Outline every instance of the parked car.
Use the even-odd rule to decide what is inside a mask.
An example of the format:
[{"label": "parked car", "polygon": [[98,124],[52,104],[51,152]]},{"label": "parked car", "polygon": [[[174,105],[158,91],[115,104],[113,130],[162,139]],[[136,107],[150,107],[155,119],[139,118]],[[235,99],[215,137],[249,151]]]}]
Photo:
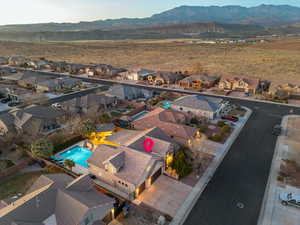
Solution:
[{"label": "parked car", "polygon": [[300,196],[298,195],[297,195],[290,193],[281,193],[279,196],[280,202],[281,200],[282,205],[286,206],[289,205],[293,206],[298,207],[300,208]]},{"label": "parked car", "polygon": [[239,121],[239,118],[235,116],[229,115],[225,115],[221,117],[222,119],[231,121],[235,122]]},{"label": "parked car", "polygon": [[11,100],[7,98],[3,99],[2,98],[1,103],[7,103]]},{"label": "parked car", "polygon": [[273,128],[272,133],[273,135],[280,136],[282,132],[282,127],[279,125],[275,125]]},{"label": "parked car", "polygon": [[21,103],[17,102],[12,102],[8,103],[8,105],[9,107],[13,107],[19,105]]},{"label": "parked car", "polygon": [[52,107],[60,109],[62,108],[62,105],[59,103],[55,103],[51,105]]}]

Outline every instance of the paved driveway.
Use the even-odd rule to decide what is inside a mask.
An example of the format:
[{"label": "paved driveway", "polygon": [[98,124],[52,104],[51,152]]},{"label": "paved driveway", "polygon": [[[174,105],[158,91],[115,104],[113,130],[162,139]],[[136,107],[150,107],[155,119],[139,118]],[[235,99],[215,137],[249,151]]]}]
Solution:
[{"label": "paved driveway", "polygon": [[169,215],[173,217],[182,204],[185,199],[192,189],[192,187],[182,183],[178,181],[163,175],[162,174],[150,188],[145,190],[138,198],[138,200],[149,206]]}]

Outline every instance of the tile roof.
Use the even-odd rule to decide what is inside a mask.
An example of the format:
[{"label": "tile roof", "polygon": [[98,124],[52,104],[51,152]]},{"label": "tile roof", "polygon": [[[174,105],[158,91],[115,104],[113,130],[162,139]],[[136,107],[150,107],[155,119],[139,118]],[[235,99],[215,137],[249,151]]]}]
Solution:
[{"label": "tile roof", "polygon": [[219,78],[216,76],[211,76],[204,74],[202,75],[191,75],[181,80],[181,82],[192,82],[194,81],[201,80],[205,82],[214,82]]},{"label": "tile roof", "polygon": [[180,98],[173,102],[174,103],[170,106],[174,105],[193,109],[207,111],[214,112],[219,109],[220,105],[223,101],[223,99],[219,98],[202,96],[200,95],[189,95]]},{"label": "tile roof", "polygon": [[88,161],[88,163],[100,168],[104,169],[104,165],[105,161],[109,159],[110,157],[124,152],[124,165],[114,176],[118,177],[123,180],[125,180],[133,184],[138,185],[145,180],[145,171],[155,163],[155,161],[152,155],[144,153],[137,151],[125,146],[121,146],[117,148],[112,147],[104,145],[99,145],[94,153]]},{"label": "tile roof", "polygon": [[144,142],[146,138],[151,138],[154,142],[154,147],[152,152],[159,154],[162,157],[166,156],[165,155],[169,150],[171,145],[175,147],[178,145],[174,140],[164,133],[161,129],[157,127],[153,127],[153,128],[145,130],[122,130],[115,133],[111,135],[108,139],[109,141],[132,148],[132,149],[145,153],[144,146]]},{"label": "tile roof", "polygon": [[[162,131],[168,135],[185,139],[189,139],[195,136],[198,130],[195,128],[181,124],[177,123],[174,122],[174,118],[183,118],[184,113],[178,112],[173,110],[160,108],[157,108],[147,114],[143,117],[137,120],[133,121],[133,125],[138,129],[143,129],[157,127],[161,129]],[[173,114],[172,118],[170,115],[172,115]]]},{"label": "tile roof", "polygon": [[81,176],[68,185],[71,179],[65,174],[54,174],[50,175],[42,175],[37,181],[38,184],[34,184],[36,190],[32,189],[31,192],[4,208],[0,210],[0,217],[1,215],[0,225],[16,224],[21,225],[29,224],[32,225],[39,224],[43,225],[45,220],[54,214],[58,225],[63,225],[78,224],[84,217],[86,212],[91,208],[103,207],[104,210],[107,210],[107,204],[113,205],[114,200],[95,190],[89,185],[89,179],[88,175]]}]

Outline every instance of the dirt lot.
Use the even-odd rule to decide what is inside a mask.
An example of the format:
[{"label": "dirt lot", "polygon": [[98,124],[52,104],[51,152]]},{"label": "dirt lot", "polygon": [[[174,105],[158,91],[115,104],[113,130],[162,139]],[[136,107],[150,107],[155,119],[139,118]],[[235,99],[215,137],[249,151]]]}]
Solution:
[{"label": "dirt lot", "polygon": [[228,73],[249,75],[271,80],[300,83],[300,53],[300,38],[296,39],[292,39],[275,41],[270,43],[250,44],[233,45],[229,44],[191,44],[187,41],[179,40],[155,40],[101,41],[97,41],[59,42],[28,43],[12,42],[0,42],[0,49],[1,55],[7,56],[12,55],[21,55],[29,57],[45,57],[54,60],[63,60],[71,62],[88,64],[91,63],[106,63],[125,68],[142,67],[159,70],[171,70],[175,71],[182,70],[191,70],[195,64],[201,63],[205,69],[211,73],[221,74],[220,75]]}]

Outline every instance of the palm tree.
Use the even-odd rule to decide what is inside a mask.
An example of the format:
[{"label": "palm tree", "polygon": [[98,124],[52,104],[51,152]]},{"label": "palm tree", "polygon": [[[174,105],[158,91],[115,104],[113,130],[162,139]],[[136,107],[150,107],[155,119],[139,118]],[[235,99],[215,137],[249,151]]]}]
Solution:
[{"label": "palm tree", "polygon": [[72,172],[72,168],[75,167],[75,164],[73,160],[67,159],[64,161],[64,165],[70,169]]},{"label": "palm tree", "polygon": [[39,158],[48,158],[52,155],[54,151],[54,147],[53,143],[46,139],[42,138],[38,140],[31,144],[31,151],[34,157]]}]

